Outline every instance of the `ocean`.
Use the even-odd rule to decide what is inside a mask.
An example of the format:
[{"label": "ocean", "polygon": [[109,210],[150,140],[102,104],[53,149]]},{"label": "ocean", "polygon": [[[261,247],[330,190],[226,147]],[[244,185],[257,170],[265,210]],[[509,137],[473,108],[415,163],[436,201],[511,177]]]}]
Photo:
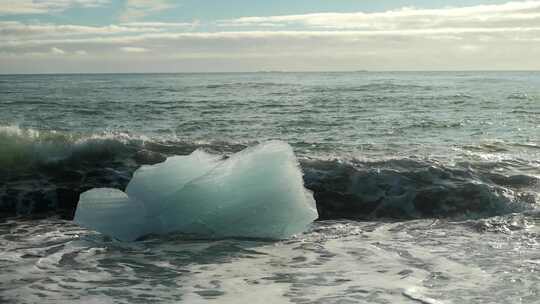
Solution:
[{"label": "ocean", "polygon": [[[151,302],[224,303],[540,303],[540,211],[540,72],[358,72],[314,73],[116,74],[0,75],[0,303],[147,303]],[[305,233],[280,241],[235,238],[206,240],[186,238],[180,235],[151,236],[136,242],[122,242],[73,224],[73,216],[80,193],[95,187],[125,188],[135,170],[142,165],[158,163],[173,155],[186,155],[197,149],[229,155],[268,140],[282,140],[292,145],[302,167],[305,186],[314,193],[319,217]]]}]

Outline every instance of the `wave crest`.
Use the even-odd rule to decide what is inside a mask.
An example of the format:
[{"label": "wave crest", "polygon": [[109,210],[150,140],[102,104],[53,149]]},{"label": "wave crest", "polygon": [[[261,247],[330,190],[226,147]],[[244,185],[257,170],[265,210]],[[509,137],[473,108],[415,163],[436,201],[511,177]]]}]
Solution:
[{"label": "wave crest", "polygon": [[125,133],[105,133],[88,135],[69,133],[54,131],[43,131],[32,129],[26,129],[15,126],[0,126],[0,167],[4,170],[18,170],[36,165],[68,160],[73,159],[88,161],[114,157],[131,152],[137,149],[145,142],[146,138],[133,136]]},{"label": "wave crest", "polygon": [[321,219],[348,218],[353,219],[392,218],[402,219],[423,218],[479,218],[524,211],[533,208],[538,200],[538,193],[530,190],[540,185],[539,179],[531,176],[509,176],[497,175],[490,172],[481,172],[470,169],[448,168],[438,163],[404,159],[380,163],[354,163],[339,161],[306,161],[303,165],[305,173],[306,186],[314,191],[319,213]]},{"label": "wave crest", "polygon": [[[305,186],[314,192],[320,219],[368,219],[379,218],[402,219],[425,218],[482,218],[535,209],[539,200],[540,178],[530,170],[520,173],[500,172],[497,167],[528,166],[515,159],[507,161],[501,159],[471,163],[448,164],[440,161],[411,158],[391,159],[373,161],[337,158],[333,160],[314,158],[310,155],[300,160],[304,174]],[[0,215],[60,214],[66,218],[72,218],[80,193],[92,188],[108,187],[124,190],[134,171],[143,164],[154,164],[163,161],[167,156],[188,154],[199,148],[215,153],[232,153],[246,148],[244,143],[217,142],[187,142],[172,139],[158,140],[122,133],[107,133],[88,135],[25,129],[12,126],[0,127]]]}]

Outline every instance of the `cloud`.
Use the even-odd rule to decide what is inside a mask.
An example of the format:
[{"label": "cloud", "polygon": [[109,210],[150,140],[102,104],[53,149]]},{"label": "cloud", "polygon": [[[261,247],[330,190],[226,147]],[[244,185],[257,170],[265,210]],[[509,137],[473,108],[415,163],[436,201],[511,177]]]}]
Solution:
[{"label": "cloud", "polygon": [[184,22],[180,23],[170,22],[127,22],[121,23],[121,25],[131,27],[138,27],[143,28],[147,27],[158,28],[193,28],[195,27],[200,23],[197,21],[193,22]]},{"label": "cloud", "polygon": [[190,48],[189,42],[194,45],[215,42],[222,42],[232,45],[250,45],[262,48],[286,40],[293,45],[300,44],[310,41],[322,41],[337,40],[346,42],[353,41],[387,40],[391,42],[401,42],[415,39],[432,40],[455,40],[474,39],[480,41],[504,40],[508,42],[519,39],[524,40],[537,37],[540,33],[540,25],[539,27],[501,28],[490,29],[486,28],[453,28],[431,29],[372,31],[248,31],[214,32],[187,32],[139,33],[132,35],[93,35],[81,37],[57,36],[40,36],[27,39],[18,39],[0,40],[0,47],[28,47],[58,45],[116,45],[140,43],[159,43],[165,47],[172,43],[182,42],[182,48]]},{"label": "cloud", "polygon": [[148,49],[140,47],[122,47],[120,48],[123,52],[130,53],[143,53],[148,52]]},{"label": "cloud", "polygon": [[167,0],[127,0],[125,7],[125,10],[120,17],[120,20],[126,22],[128,21],[140,19],[148,15],[154,14],[154,13],[172,8],[176,6],[173,1]]},{"label": "cloud", "polygon": [[394,30],[428,29],[445,28],[490,28],[505,27],[536,26],[540,25],[540,1],[525,1],[521,2],[509,2],[505,4],[483,5],[455,8],[428,9],[410,8],[374,13],[357,12],[353,13],[324,13],[259,17],[245,17],[227,20],[222,20],[219,24],[223,27],[246,27],[253,28],[262,27],[293,26],[308,29],[357,30],[383,31]]},{"label": "cloud", "polygon": [[463,45],[459,46],[459,50],[460,49],[465,52],[476,52],[481,50],[483,48],[479,47],[481,46],[475,45],[465,44],[467,45]]},{"label": "cloud", "polygon": [[88,35],[108,35],[142,33],[151,33],[172,31],[193,30],[197,25],[197,23],[175,23],[153,22],[143,22],[123,23],[119,25],[95,26],[67,25],[43,24],[38,23],[30,24],[26,24],[15,21],[0,21],[0,41],[8,39],[16,39],[20,40],[37,36],[42,38],[55,37],[81,36]]},{"label": "cloud", "polygon": [[[540,69],[540,5],[540,1],[525,1],[494,5],[481,5],[458,8],[427,9],[409,8],[377,13],[333,13],[240,18],[202,26],[206,31],[196,31],[198,23],[172,23],[137,21],[126,21],[115,25],[97,26],[62,25],[12,22],[0,22],[0,65],[3,69],[31,69],[38,65],[55,70],[56,65],[89,71],[173,71],[246,70],[275,69],[280,70],[352,70],[363,69],[386,70],[505,69]],[[64,57],[52,52],[53,47],[63,51]]]},{"label": "cloud", "polygon": [[40,1],[30,0],[0,0],[0,15],[10,15],[33,14],[45,14],[53,12],[60,12],[73,7],[81,7],[85,8],[105,6],[110,3],[110,0],[44,0]]},{"label": "cloud", "polygon": [[524,54],[520,60],[528,59],[533,66],[537,60],[532,57],[527,57],[526,53],[540,53],[540,43],[534,39],[540,36],[540,27],[536,28],[499,28],[495,30],[477,29],[463,29],[451,32],[436,30],[419,30],[407,32],[397,31],[387,31],[375,34],[369,31],[265,31],[198,33],[154,33],[131,35],[98,36],[50,39],[32,39],[21,41],[7,41],[0,46],[0,51],[21,54],[28,52],[38,52],[55,47],[71,52],[82,49],[99,56],[129,58],[128,53],[144,53],[151,49],[153,53],[160,54],[159,58],[183,58],[270,57],[275,58],[281,56],[322,57],[332,56],[353,59],[368,54],[380,59],[379,64],[389,54],[398,54],[402,57],[411,57],[404,64],[432,57],[439,60],[446,57],[448,61],[443,63],[447,67],[460,61],[452,58],[472,53],[491,54],[510,50],[507,56],[500,56],[499,60],[511,63],[515,58],[509,54],[518,54],[521,50]]},{"label": "cloud", "polygon": [[2,37],[12,37],[20,39],[26,36],[42,36],[40,37],[60,36],[64,37],[74,35],[101,35],[127,33],[154,32],[160,31],[160,28],[150,27],[145,27],[143,28],[128,26],[111,25],[107,26],[92,26],[70,25],[38,24],[25,24],[13,21],[6,22],[0,22],[0,33]]},{"label": "cloud", "polygon": [[50,50],[52,54],[57,55],[64,55],[66,52],[65,51],[61,49],[56,47],[52,47]]}]

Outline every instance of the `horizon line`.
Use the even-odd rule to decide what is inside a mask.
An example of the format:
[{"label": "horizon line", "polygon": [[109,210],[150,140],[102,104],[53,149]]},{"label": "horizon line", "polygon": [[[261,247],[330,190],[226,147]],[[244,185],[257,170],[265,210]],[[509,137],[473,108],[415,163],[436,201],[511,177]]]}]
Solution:
[{"label": "horizon line", "polygon": [[519,69],[511,70],[513,69],[503,69],[499,70],[491,69],[482,70],[484,69],[458,70],[364,70],[360,69],[358,70],[326,70],[316,71],[294,70],[287,71],[277,70],[244,71],[204,71],[182,72],[48,72],[38,73],[32,72],[28,73],[24,72],[18,73],[4,73],[0,72],[0,76],[33,75],[110,75],[134,75],[138,74],[142,75],[147,74],[172,74],[170,75],[179,74],[259,74],[284,73],[282,74],[293,73],[424,73],[428,72],[437,73],[442,73],[446,72],[450,73],[463,72],[540,72],[540,69],[533,69],[529,70]]}]

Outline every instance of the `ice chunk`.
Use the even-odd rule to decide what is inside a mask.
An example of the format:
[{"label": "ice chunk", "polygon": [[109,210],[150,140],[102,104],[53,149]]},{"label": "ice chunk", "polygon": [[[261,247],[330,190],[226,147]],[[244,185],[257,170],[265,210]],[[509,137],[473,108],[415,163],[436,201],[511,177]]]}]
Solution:
[{"label": "ice chunk", "polygon": [[123,240],[134,240],[152,230],[147,219],[144,205],[130,198],[123,192],[117,189],[103,188],[95,188],[81,194],[77,207],[74,220],[77,224]]},{"label": "ice chunk", "polygon": [[153,166],[145,166],[136,171],[132,180],[127,188],[127,195],[120,191],[108,189],[96,189],[83,193],[80,199],[75,218],[77,223],[123,240],[132,240],[150,233],[180,232],[194,234],[204,237],[251,237],[281,239],[303,231],[318,216],[312,193],[304,188],[301,170],[292,149],[288,144],[278,141],[271,141],[242,151],[226,159],[200,151],[195,151],[191,155],[171,157],[164,162]]},{"label": "ice chunk", "polygon": [[292,149],[289,145],[281,142],[270,142],[239,152],[220,164],[207,174],[188,183],[181,189],[168,197],[165,202],[165,211],[161,218],[163,225],[167,231],[180,231],[197,234],[202,233],[222,237],[232,236],[278,238],[283,238],[302,231],[317,217],[315,205],[312,194],[303,187],[302,175]]},{"label": "ice chunk", "polygon": [[177,191],[190,181],[203,175],[219,164],[221,156],[213,155],[200,150],[195,150],[192,154],[185,156],[175,156],[167,158],[165,162],[150,166],[143,166],[136,171],[126,190],[129,197],[134,198],[144,203],[149,214],[158,214],[162,209],[162,203],[164,198],[172,193]]}]

